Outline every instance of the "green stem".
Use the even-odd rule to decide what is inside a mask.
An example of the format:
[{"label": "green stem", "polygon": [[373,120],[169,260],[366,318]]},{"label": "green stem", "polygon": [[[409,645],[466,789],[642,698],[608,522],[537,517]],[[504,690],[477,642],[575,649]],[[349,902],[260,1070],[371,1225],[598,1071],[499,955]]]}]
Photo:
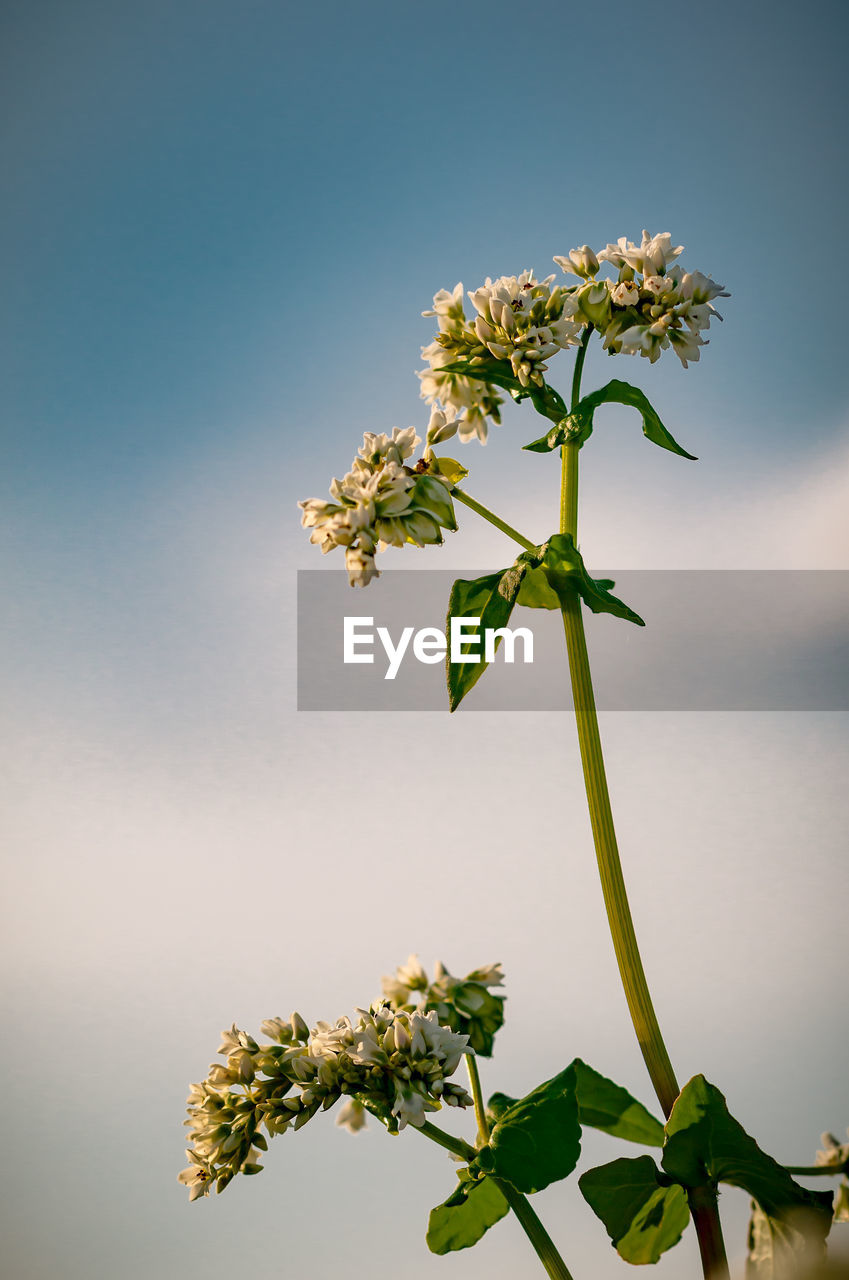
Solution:
[{"label": "green stem", "polygon": [[468,507],[520,545],[526,550],[536,550],[536,545],[498,517],[491,511],[462,490],[454,487],[451,491],[453,497]]},{"label": "green stem", "polygon": [[823,1176],[828,1177],[835,1177],[849,1174],[849,1164],[833,1166],[826,1165],[804,1166],[784,1166],[786,1172],[794,1176],[813,1177]]},{"label": "green stem", "polygon": [[494,1178],[493,1180],[499,1188],[519,1221],[544,1268],[551,1280],[572,1280],[572,1276],[554,1244],[528,1200],[507,1182]]},{"label": "green stem", "polygon": [[660,1031],[642,964],[627,896],[612,816],[579,596],[575,594],[562,609],[585,786],[602,890],[619,971],[636,1036],[652,1082],[665,1115],[669,1115],[680,1090]]},{"label": "green stem", "polygon": [[[570,534],[577,545],[578,487],[578,453],[582,442],[575,440],[567,443],[561,449],[560,532]],[[592,326],[587,326],[576,359],[572,383],[570,412],[574,410],[580,399],[581,378],[587,348],[592,332]]]},{"label": "green stem", "polygon": [[471,1054],[465,1054],[465,1059],[473,1100],[478,1129],[480,1146],[489,1142],[490,1133],[482,1091],[479,1072],[476,1057]]},{"label": "green stem", "polygon": [[572,379],[570,412],[574,411],[580,399],[580,390],[583,367],[587,349],[594,327],[590,324],[585,329],[577,355]]},{"label": "green stem", "polygon": [[[520,1223],[548,1275],[553,1280],[573,1280],[556,1247],[526,1197],[505,1181],[492,1177],[492,1181],[498,1186]],[[445,1149],[469,1163],[476,1158],[477,1151],[462,1140],[454,1138],[426,1120],[417,1130]],[[477,1067],[472,1056],[467,1054],[466,1060],[474,1097],[479,1128],[484,1127],[488,1141],[489,1133],[484,1111]]]},{"label": "green stem", "polygon": [[578,441],[570,441],[561,447],[560,531],[571,534],[573,541],[577,546],[578,488],[578,452],[581,446]]},{"label": "green stem", "polygon": [[468,1163],[476,1158],[477,1152],[475,1148],[461,1139],[453,1137],[429,1122],[425,1120],[422,1125],[413,1127],[439,1145]]},{"label": "green stem", "polygon": [[[639,951],[620,861],[605,770],[580,600],[576,592],[562,608],[577,728],[589,813],[606,911],[621,980],[640,1049],[664,1114],[668,1117],[680,1091],[657,1020]],[[711,1280],[728,1280],[728,1269],[714,1189],[706,1185],[690,1192],[688,1198],[699,1239],[704,1275]],[[576,541],[577,521],[579,442],[569,442],[562,447],[561,532],[570,534]],[[572,410],[580,398],[580,374],[585,345],[580,350],[572,390]]]}]

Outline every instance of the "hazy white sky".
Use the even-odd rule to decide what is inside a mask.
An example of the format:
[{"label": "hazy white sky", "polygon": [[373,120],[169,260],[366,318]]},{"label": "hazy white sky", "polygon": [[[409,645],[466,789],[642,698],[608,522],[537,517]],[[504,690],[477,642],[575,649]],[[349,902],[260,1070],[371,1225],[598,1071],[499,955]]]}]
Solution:
[{"label": "hazy white sky", "polygon": [[[601,418],[583,461],[581,543],[591,568],[849,568],[849,413],[840,327],[817,312],[843,220],[844,5],[770,5],[769,20],[723,0],[706,11],[544,4],[518,35],[512,6],[471,2],[448,24],[382,3],[293,5],[42,3],[7,6],[3,130],[7,309],[2,318],[6,620],[4,913],[7,1141],[14,1157],[3,1166],[4,1248],[13,1280],[223,1280],[234,1272],[369,1275],[378,1257],[411,1278],[530,1275],[533,1262],[518,1227],[502,1222],[478,1250],[439,1260],[423,1244],[427,1212],[453,1188],[452,1164],[414,1134],[347,1136],[326,1117],[272,1145],[264,1174],[191,1207],[178,1183],[186,1086],[204,1075],[222,1027],[300,1010],[310,1020],[336,1017],[377,995],[380,976],[415,951],[459,971],[499,959],[507,970],[508,1018],[484,1087],[521,1093],[578,1055],[653,1102],[619,989],[598,888],[572,724],[565,715],[307,715],[295,713],[295,569],[318,566],[293,506],[346,468],[364,430],[426,422],[413,373],[431,324],[418,316],[437,288],[536,266],[574,245],[669,228],[692,264],[727,282],[734,294],[699,366],[616,369],[645,387],[697,464],[651,449],[625,411]],[[655,1002],[680,1078],[704,1070],[765,1149],[792,1164],[813,1158],[820,1132],[849,1125],[845,1062],[847,714],[605,714],[602,727],[626,874]],[[535,537],[550,534],[557,508],[557,465],[516,449],[537,433],[528,413],[511,410],[485,450],[468,445],[469,489]],[[578,1280],[626,1274],[572,1182],[540,1196],[540,1210]],[[499,567],[507,553],[500,535],[469,520],[427,567]],[[730,1249],[742,1253],[746,1198],[724,1195]],[[698,1272],[692,1239],[658,1268],[670,1280]],[[620,1154],[612,1140],[588,1138],[588,1161]],[[612,375],[594,353],[585,384]]]}]

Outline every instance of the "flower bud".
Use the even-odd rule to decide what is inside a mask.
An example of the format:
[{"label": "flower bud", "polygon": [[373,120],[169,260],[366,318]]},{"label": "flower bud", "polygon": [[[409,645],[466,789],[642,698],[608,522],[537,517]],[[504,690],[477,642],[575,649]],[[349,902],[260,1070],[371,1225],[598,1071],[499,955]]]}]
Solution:
[{"label": "flower bud", "polygon": [[460,424],[456,409],[451,410],[451,415],[434,404],[427,432],[427,444],[432,445],[440,443],[453,437],[456,433]]},{"label": "flower bud", "polygon": [[597,329],[604,330],[610,318],[610,296],[606,285],[602,283],[588,283],[578,290],[578,299],[581,312]]},{"label": "flower bud", "polygon": [[599,268],[598,258],[589,246],[585,244],[581,248],[571,250],[568,255],[573,267],[574,273],[586,279],[595,276]]},{"label": "flower bud", "polygon": [[374,556],[358,548],[347,548],[346,553],[346,567],[349,577],[349,584],[353,587],[366,587],[370,582],[380,574],[376,567]]},{"label": "flower bud", "polygon": [[412,514],[404,519],[403,524],[407,540],[418,546],[438,544],[442,542],[442,536],[436,519],[425,511],[416,509]]},{"label": "flower bud", "polygon": [[457,527],[453,504],[449,491],[445,484],[434,476],[420,475],[416,480],[412,493],[412,505],[416,508],[423,509],[445,528],[454,531]]}]

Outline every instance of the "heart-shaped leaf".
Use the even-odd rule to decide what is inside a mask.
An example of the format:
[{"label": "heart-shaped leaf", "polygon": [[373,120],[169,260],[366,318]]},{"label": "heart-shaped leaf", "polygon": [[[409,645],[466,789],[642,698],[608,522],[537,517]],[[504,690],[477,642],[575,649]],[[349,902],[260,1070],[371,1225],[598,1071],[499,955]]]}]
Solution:
[{"label": "heart-shaped leaf", "polygon": [[664,1131],[662,1123],[657,1119],[625,1089],[599,1073],[579,1059],[575,1059],[577,1097],[580,1123],[629,1141],[659,1147],[663,1145]]},{"label": "heart-shaped leaf", "polygon": [[[742,1188],[757,1202],[767,1219],[771,1236],[784,1242],[794,1236],[806,1259],[821,1256],[832,1218],[832,1192],[808,1191],[797,1183],[784,1168],[764,1152],[729,1113],[725,1099],[717,1088],[698,1075],[685,1085],[674,1105],[666,1126],[666,1138],[662,1163],[667,1174],[688,1188],[721,1181]],[[765,1228],[760,1223],[759,1234],[763,1239]]]},{"label": "heart-shaped leaf", "polygon": [[656,1263],[664,1252],[678,1243],[690,1217],[686,1194],[683,1188],[664,1177],[650,1156],[646,1155],[634,1159],[622,1158],[587,1171],[579,1178],[579,1186],[584,1197],[605,1226],[613,1244],[623,1259],[633,1264]]},{"label": "heart-shaped leaf", "polygon": [[575,1168],[580,1152],[580,1128],[575,1090],[576,1072],[572,1064],[566,1069],[502,1111],[492,1129],[489,1144],[480,1151],[474,1165],[480,1169],[510,1183],[521,1192],[532,1193],[568,1176]]},{"label": "heart-shaped leaf", "polygon": [[638,388],[624,381],[613,380],[603,387],[582,398],[574,408],[543,437],[525,446],[525,450],[542,453],[550,452],[570,440],[577,440],[582,444],[590,435],[593,429],[595,411],[602,403],[618,403],[634,407],[640,413],[643,423],[643,434],[656,445],[691,460],[697,460],[677,443],[665,427],[656,411],[644,393]]}]

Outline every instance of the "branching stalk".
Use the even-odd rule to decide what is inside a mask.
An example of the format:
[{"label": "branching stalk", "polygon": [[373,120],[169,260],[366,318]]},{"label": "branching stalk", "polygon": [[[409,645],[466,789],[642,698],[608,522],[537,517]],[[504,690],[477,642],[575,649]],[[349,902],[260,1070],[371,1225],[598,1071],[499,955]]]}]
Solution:
[{"label": "branching stalk", "polygon": [[[549,1277],[553,1280],[574,1280],[547,1232],[525,1196],[505,1181],[495,1178],[491,1180],[498,1186],[517,1218]],[[448,1134],[426,1120],[421,1126],[414,1126],[416,1130],[467,1163],[473,1161],[477,1153],[469,1144]],[[477,1083],[477,1094],[482,1098],[476,1064],[470,1054],[466,1059],[471,1082],[473,1075]],[[482,1109],[477,1120],[483,1115],[485,1125],[485,1113]],[[475,1085],[473,1080],[472,1085],[474,1095]]]},{"label": "branching stalk", "polygon": [[467,1162],[474,1160],[477,1153],[475,1148],[461,1139],[454,1137],[425,1120],[420,1126],[411,1126],[454,1155]]},{"label": "branching stalk", "polygon": [[468,494],[455,486],[451,491],[453,497],[475,512],[526,550],[535,550],[535,544],[529,540]]}]

